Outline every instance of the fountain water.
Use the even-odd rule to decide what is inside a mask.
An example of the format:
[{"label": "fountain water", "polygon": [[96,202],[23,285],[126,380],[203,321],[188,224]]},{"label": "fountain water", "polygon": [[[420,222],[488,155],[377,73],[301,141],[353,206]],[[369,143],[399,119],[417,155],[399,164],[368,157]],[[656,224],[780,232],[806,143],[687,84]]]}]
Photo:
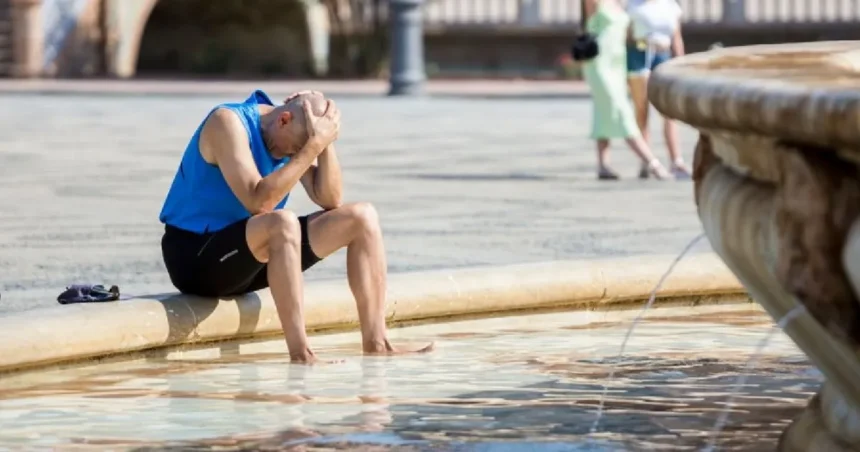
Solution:
[{"label": "fountain water", "polygon": [[629,339],[633,331],[644,315],[653,304],[660,289],[675,267],[683,258],[701,239],[705,237],[705,234],[700,234],[690,241],[673,261],[659,280],[650,293],[649,299],[637,316],[633,320],[621,344],[619,352],[616,356],[606,381],[603,386],[599,404],[595,420],[590,429],[591,434],[596,433],[602,416],[609,385],[612,381],[614,377],[618,362],[624,353]]},{"label": "fountain water", "polygon": [[703,451],[708,452],[713,451],[719,434],[723,429],[727,423],[730,412],[739,391],[746,383],[748,372],[754,369],[758,365],[758,360],[764,349],[776,333],[784,330],[789,323],[801,314],[806,311],[805,306],[800,305],[793,309],[780,319],[762,339],[757,346],[754,352],[747,362],[733,386],[725,407],[716,421],[708,446]]}]

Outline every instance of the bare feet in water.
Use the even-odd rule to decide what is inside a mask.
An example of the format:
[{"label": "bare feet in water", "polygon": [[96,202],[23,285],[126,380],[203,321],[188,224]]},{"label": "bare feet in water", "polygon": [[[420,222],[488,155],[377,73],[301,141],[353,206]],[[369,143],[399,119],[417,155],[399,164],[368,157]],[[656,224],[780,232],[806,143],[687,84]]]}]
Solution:
[{"label": "bare feet in water", "polygon": [[295,354],[290,354],[290,362],[293,364],[302,364],[306,365],[323,364],[332,364],[341,363],[345,360],[322,360],[317,357],[312,350],[306,349],[303,353]]},{"label": "bare feet in water", "polygon": [[[421,348],[409,347],[395,347],[387,339],[382,342],[366,343],[363,346],[363,353],[366,355],[390,356],[416,354],[423,354],[432,352],[435,348],[435,341]],[[333,364],[345,362],[342,360],[322,360],[318,358],[312,350],[308,349],[302,353],[289,355],[291,364],[303,364],[307,365],[320,364]]]},{"label": "bare feet in water", "polygon": [[433,342],[426,346],[418,349],[412,348],[394,347],[387,338],[383,342],[367,342],[363,344],[363,350],[365,355],[395,355],[416,354],[420,354],[432,352],[435,348],[435,343]]}]

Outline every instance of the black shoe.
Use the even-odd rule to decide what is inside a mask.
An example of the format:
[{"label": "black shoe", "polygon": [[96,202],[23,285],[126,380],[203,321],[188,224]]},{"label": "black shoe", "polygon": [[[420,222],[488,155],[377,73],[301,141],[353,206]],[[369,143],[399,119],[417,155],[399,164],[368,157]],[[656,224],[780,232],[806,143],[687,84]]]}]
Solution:
[{"label": "black shoe", "polygon": [[598,172],[598,180],[619,180],[620,176],[614,171],[607,167],[603,167]]}]

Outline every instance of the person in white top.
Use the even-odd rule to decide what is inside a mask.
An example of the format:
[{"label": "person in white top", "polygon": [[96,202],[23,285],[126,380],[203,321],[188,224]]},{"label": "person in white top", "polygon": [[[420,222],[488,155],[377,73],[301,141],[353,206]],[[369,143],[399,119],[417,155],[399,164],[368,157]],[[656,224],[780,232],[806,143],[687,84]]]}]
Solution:
[{"label": "person in white top", "polygon": [[[631,22],[627,52],[628,80],[631,95],[636,111],[637,121],[644,139],[649,143],[648,120],[650,105],[647,95],[647,84],[650,73],[660,65],[675,56],[684,55],[684,44],[681,32],[682,9],[676,0],[629,0],[627,7]],[[677,124],[673,121],[664,117],[664,133],[671,163],[670,171],[678,178],[690,178],[690,173],[679,152]],[[640,173],[640,177],[647,178],[649,173],[643,169]]]}]

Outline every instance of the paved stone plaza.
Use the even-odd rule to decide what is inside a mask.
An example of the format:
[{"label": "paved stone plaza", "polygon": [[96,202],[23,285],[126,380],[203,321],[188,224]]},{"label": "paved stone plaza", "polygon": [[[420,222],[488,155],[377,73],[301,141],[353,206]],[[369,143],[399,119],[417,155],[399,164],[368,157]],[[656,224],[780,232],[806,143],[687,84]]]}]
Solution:
[{"label": "paved stone plaza", "polygon": [[[578,259],[651,253],[677,253],[700,232],[689,181],[657,182],[636,180],[637,162],[621,142],[614,144],[613,160],[626,179],[618,182],[595,181],[593,142],[589,141],[590,101],[586,98],[461,99],[451,98],[401,99],[337,95],[346,123],[337,149],[345,172],[345,193],[348,201],[369,200],[376,204],[382,218],[391,272],[560,259]],[[159,245],[163,228],[157,216],[186,142],[208,109],[219,101],[244,99],[240,96],[215,95],[178,98],[165,95],[111,96],[0,94],[0,249],[0,311],[17,311],[56,304],[56,296],[67,284],[83,282],[118,284],[125,293],[138,295],[173,291],[162,264]],[[339,277],[345,274],[344,252],[340,252],[306,273],[308,279]],[[300,187],[287,205],[301,214],[313,209]],[[691,159],[696,136],[692,129],[682,128],[682,142],[686,158]],[[659,120],[653,123],[657,156],[666,161]],[[708,251],[703,242],[694,251]]]}]

